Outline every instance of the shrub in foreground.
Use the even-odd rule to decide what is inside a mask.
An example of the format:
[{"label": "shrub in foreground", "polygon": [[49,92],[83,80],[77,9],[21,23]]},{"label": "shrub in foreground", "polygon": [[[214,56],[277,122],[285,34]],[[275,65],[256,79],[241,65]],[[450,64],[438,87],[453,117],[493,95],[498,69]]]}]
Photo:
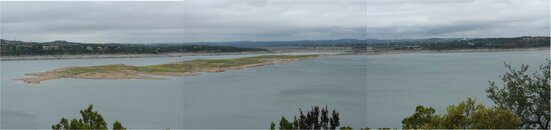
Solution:
[{"label": "shrub in foreground", "polygon": [[[279,129],[283,130],[300,129],[332,129],[330,130],[336,129],[340,125],[339,118],[339,113],[334,110],[332,111],[331,115],[328,115],[329,113],[327,106],[325,108],[321,108],[321,110],[319,106],[313,106],[310,111],[307,112],[305,116],[301,109],[299,109],[300,111],[299,119],[295,116],[293,121],[291,122],[284,117],[282,115],[282,117],[279,123]],[[270,129],[274,130],[276,126],[275,127],[275,123],[271,122]]]},{"label": "shrub in foreground", "polygon": [[510,129],[519,128],[521,123],[521,119],[509,110],[501,108],[496,107],[488,108],[481,104],[476,105],[476,101],[468,97],[467,101],[463,101],[456,105],[452,105],[447,108],[447,113],[443,115],[439,115],[435,114],[435,110],[431,107],[417,106],[414,114],[406,118],[402,122],[404,129],[417,129],[421,128],[426,129]]},{"label": "shrub in foreground", "polygon": [[532,129],[536,128],[543,129],[548,129],[550,124],[550,90],[550,67],[551,61],[547,60],[548,63],[539,67],[540,72],[528,73],[528,65],[522,65],[520,69],[515,69],[509,64],[505,64],[509,71],[499,77],[503,80],[503,87],[498,87],[492,80],[489,87],[486,91],[489,97],[498,107],[511,110],[511,111],[521,118],[521,124],[522,128]]},{"label": "shrub in foreground", "polygon": [[[82,118],[83,119],[78,119],[74,118],[69,122],[66,118],[62,117],[59,123],[52,125],[51,129],[58,130],[62,130],[83,129],[108,129],[107,124],[103,118],[102,115],[97,112],[92,110],[94,106],[90,104],[86,109],[80,111]],[[125,130],[126,128],[122,126],[121,122],[116,121],[113,125],[113,129],[118,130]]]}]

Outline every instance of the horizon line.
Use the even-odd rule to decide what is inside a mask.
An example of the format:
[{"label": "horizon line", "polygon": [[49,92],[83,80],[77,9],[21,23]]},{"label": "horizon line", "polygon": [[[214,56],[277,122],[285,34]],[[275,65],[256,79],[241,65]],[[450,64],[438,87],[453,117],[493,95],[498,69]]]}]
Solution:
[{"label": "horizon line", "polygon": [[175,44],[196,43],[218,43],[239,42],[282,42],[303,41],[320,41],[341,40],[412,40],[433,39],[475,39],[496,38],[510,38],[531,37],[551,37],[551,35],[546,36],[544,35],[527,35],[523,36],[501,37],[441,37],[419,38],[395,38],[397,39],[380,38],[382,39],[374,38],[359,39],[353,38],[329,39],[311,40],[313,39],[293,40],[247,40],[225,41],[197,41],[175,42],[141,42],[143,43],[135,42],[82,42],[76,41],[60,40],[60,39],[48,41],[32,41],[34,40],[26,41],[14,39],[12,40],[8,39],[0,38],[0,40],[12,41],[31,42],[40,43],[53,42],[60,41],[77,43],[94,44],[113,44],[111,43],[118,44]]}]

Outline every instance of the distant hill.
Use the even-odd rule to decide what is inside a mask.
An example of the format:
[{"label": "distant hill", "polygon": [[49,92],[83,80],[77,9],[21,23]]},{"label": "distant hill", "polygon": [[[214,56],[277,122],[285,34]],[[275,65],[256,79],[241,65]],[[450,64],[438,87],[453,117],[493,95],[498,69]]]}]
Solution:
[{"label": "distant hill", "polygon": [[521,48],[544,47],[550,47],[550,36],[522,36],[524,37],[502,38],[473,38],[469,39],[463,38],[440,38],[418,39],[389,40],[381,44],[375,45],[381,47],[387,47],[391,46],[395,50],[421,49],[424,50],[439,50],[462,49],[480,49],[487,48],[485,49],[502,48]]},{"label": "distant hill", "polygon": [[523,36],[525,37],[502,38],[437,38],[415,39],[350,39],[328,40],[308,40],[286,41],[245,41],[223,42],[202,42],[182,43],[185,44],[204,45],[225,46],[248,47],[275,47],[298,46],[428,46],[432,46],[436,48],[447,48],[445,47],[435,47],[438,46],[444,46],[453,45],[458,47],[469,44],[483,44],[480,42],[485,42],[484,45],[498,45],[493,47],[525,47],[548,46],[549,36]]},{"label": "distant hill", "polygon": [[70,45],[83,44],[81,43],[74,42],[70,42],[63,40],[58,40],[50,42],[45,42],[41,44],[54,45]]},{"label": "distant hill", "polygon": [[372,44],[382,43],[384,42],[383,40],[371,39],[360,40],[358,39],[341,39],[337,40],[308,40],[286,41],[245,41],[223,42],[198,42],[186,43],[184,44],[206,45],[226,46],[247,47],[271,47],[292,46],[356,46],[354,45],[360,46],[364,46]]}]

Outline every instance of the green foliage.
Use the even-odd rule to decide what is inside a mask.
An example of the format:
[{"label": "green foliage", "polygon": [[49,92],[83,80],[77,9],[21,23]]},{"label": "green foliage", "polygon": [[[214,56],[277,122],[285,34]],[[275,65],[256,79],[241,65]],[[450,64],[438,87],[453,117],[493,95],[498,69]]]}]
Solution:
[{"label": "green foliage", "polygon": [[292,121],[293,128],[300,128],[300,124],[295,115],[293,122]]},{"label": "green foliage", "polygon": [[342,130],[355,130],[350,126],[343,126],[338,129]]},{"label": "green foliage", "polygon": [[280,119],[280,124],[279,129],[282,130],[286,130],[293,129],[293,125],[290,123],[289,122],[286,118],[282,116],[281,121]]},{"label": "green foliage", "polygon": [[[93,105],[89,105],[86,109],[80,111],[82,118],[77,120],[76,118],[72,119],[69,123],[67,119],[62,117],[59,123],[52,125],[52,129],[59,130],[83,129],[107,129],[107,124],[101,115],[97,111],[93,111]],[[122,124],[117,121],[113,124],[114,129],[125,129],[122,125]]]},{"label": "green foliage", "polygon": [[75,75],[85,73],[93,73],[112,72],[121,72],[127,70],[131,70],[135,69],[135,66],[133,66],[122,64],[114,64],[110,65],[102,65],[98,66],[80,67],[75,67],[69,68],[63,71],[66,73]]},{"label": "green foliage", "polygon": [[441,116],[433,114],[435,113],[434,108],[428,107],[418,106],[414,114],[406,118],[402,121],[404,129],[416,129],[420,128],[425,129],[512,129],[520,127],[520,119],[514,114],[510,111],[506,109],[498,108],[487,108],[481,104],[476,105],[476,101],[468,97],[467,101],[463,101],[456,105],[452,105],[447,108],[447,114]]},{"label": "green foliage", "polygon": [[489,87],[486,91],[488,94],[488,98],[492,99],[498,107],[508,109],[512,111],[521,118],[522,124],[522,128],[538,128],[545,129],[549,128],[550,116],[550,86],[549,82],[550,78],[550,67],[551,61],[548,60],[548,63],[539,67],[540,71],[529,74],[527,65],[522,65],[519,71],[509,64],[505,64],[509,71],[499,77],[503,80],[503,87],[497,87],[495,82],[491,81]]},{"label": "green foliage", "polygon": [[333,130],[337,128],[340,124],[339,119],[339,113],[334,110],[333,111],[331,117],[328,116],[329,112],[326,106],[324,109],[317,106],[314,106],[313,108],[304,115],[304,114],[300,108],[300,115],[298,119],[295,116],[293,122],[289,122],[286,118],[282,116],[279,127],[281,130],[288,129],[295,129],[293,130],[302,129],[328,129]]},{"label": "green foliage", "polygon": [[[509,110],[500,108],[484,108],[484,106],[479,106],[483,108],[478,108],[474,113],[471,118],[471,122],[470,122],[473,128],[486,129],[490,129],[509,128],[517,128],[520,126],[521,122],[520,118],[513,113]],[[492,125],[486,125],[488,124],[494,124]]]},{"label": "green foliage", "polygon": [[462,102],[456,106],[453,105],[448,107],[447,111],[447,115],[443,117],[442,125],[447,128],[461,128],[466,129],[470,128],[479,129],[507,129],[518,128],[520,125],[520,119],[510,111],[505,109],[499,108],[486,108],[483,104],[476,105],[474,100],[468,98],[468,100]]},{"label": "green foliage", "polygon": [[359,130],[370,130],[370,128],[368,127],[364,128],[360,128]]},{"label": "green foliage", "polygon": [[126,128],[122,126],[122,124],[120,122],[116,121],[113,123],[113,129],[116,130],[126,130]]},{"label": "green foliage", "polygon": [[270,130],[275,130],[275,123],[272,121],[270,125]]},{"label": "green foliage", "polygon": [[425,108],[424,106],[417,106],[414,114],[409,117],[405,118],[402,122],[403,126],[403,128],[408,129],[417,129],[423,127],[421,126],[427,124],[431,123],[434,118],[438,115],[434,115],[435,111],[432,107]]}]

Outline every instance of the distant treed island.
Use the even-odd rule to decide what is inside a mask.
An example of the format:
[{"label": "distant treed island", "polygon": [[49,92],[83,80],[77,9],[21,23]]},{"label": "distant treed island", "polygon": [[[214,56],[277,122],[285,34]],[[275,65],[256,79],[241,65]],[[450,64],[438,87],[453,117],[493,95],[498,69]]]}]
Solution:
[{"label": "distant treed island", "polygon": [[162,78],[153,76],[194,76],[199,75],[203,72],[223,72],[226,70],[236,70],[246,68],[277,64],[290,62],[314,58],[320,55],[263,55],[259,56],[239,58],[235,59],[200,59],[155,65],[143,66],[136,66],[121,64],[104,65],[96,66],[74,67],[69,67],[37,73],[27,74],[28,77],[20,79],[27,83],[37,84],[45,80],[49,80],[63,78],[99,79],[164,79]]}]

